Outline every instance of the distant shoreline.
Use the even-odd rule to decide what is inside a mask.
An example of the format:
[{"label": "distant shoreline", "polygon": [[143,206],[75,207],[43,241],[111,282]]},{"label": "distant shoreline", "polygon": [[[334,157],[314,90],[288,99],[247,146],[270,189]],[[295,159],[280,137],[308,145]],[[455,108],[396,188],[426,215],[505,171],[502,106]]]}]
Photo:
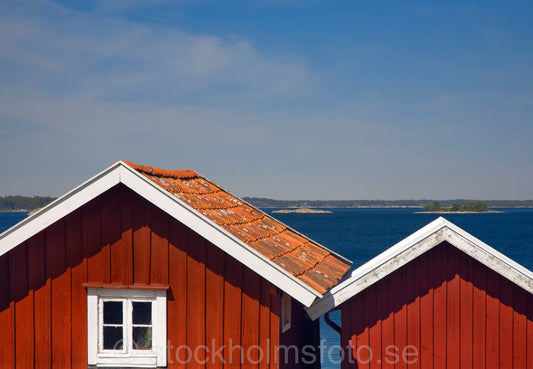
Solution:
[{"label": "distant shoreline", "polygon": [[489,211],[425,211],[413,212],[416,214],[498,214],[505,213],[505,211],[487,210]]},{"label": "distant shoreline", "polygon": [[[299,200],[279,200],[267,198],[253,197],[244,197],[243,200],[259,208],[272,209],[309,208],[317,209],[326,208],[324,209],[341,208],[407,208],[420,209],[436,201],[428,199],[394,200]],[[483,200],[482,203],[486,204],[488,209],[503,208],[533,208],[533,199],[528,200]],[[478,202],[478,200],[460,199],[450,199],[446,200],[438,200],[442,207],[449,207],[455,204],[462,205],[468,202]]]}]

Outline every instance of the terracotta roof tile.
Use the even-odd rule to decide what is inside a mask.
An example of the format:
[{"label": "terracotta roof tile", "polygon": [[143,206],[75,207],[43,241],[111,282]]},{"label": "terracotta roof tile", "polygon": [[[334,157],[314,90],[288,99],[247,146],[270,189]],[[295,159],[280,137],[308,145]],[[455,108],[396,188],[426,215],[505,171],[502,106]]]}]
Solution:
[{"label": "terracotta roof tile", "polygon": [[265,250],[263,254],[272,260],[276,257],[286,253],[291,250],[291,245],[283,241],[278,237],[280,235],[276,235],[254,242],[252,246],[257,249]]},{"label": "terracotta roof tile", "polygon": [[341,279],[350,268],[349,264],[311,240],[301,236],[278,221],[223,190],[219,187],[190,169],[182,170],[167,170],[125,162],[131,167],[178,198],[183,202],[229,232],[237,238],[299,279],[320,293],[324,293]]}]

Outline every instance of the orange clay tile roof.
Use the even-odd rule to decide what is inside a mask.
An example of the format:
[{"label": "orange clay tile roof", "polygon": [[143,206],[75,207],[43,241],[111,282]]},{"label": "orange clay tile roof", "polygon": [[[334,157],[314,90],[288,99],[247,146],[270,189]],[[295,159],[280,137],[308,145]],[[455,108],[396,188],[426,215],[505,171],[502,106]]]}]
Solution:
[{"label": "orange clay tile roof", "polygon": [[183,202],[200,213],[279,266],[318,292],[322,294],[336,284],[349,270],[350,265],[328,250],[309,239],[302,236],[268,215],[226,192],[210,181],[191,170],[166,170],[124,162],[178,198]]}]

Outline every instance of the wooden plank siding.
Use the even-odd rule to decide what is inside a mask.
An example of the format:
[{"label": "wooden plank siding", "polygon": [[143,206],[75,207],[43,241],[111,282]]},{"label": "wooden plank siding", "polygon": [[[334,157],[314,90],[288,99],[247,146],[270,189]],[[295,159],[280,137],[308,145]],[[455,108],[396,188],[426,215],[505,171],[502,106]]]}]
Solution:
[{"label": "wooden plank siding", "polygon": [[[75,211],[1,257],[0,268],[0,368],[87,368],[87,295],[83,283],[101,283],[117,285],[169,285],[167,304],[168,368],[278,368],[273,347],[280,342],[279,316],[281,291],[260,276],[219,249],[124,186],[119,185]],[[248,347],[255,346],[249,354],[251,362],[241,363],[238,345],[244,345],[243,355],[245,360]],[[190,358],[185,346],[190,347],[197,360],[185,363]],[[233,346],[233,352],[217,350],[224,344]],[[302,316],[303,308],[293,300],[294,305]],[[225,364],[223,359],[234,359]],[[261,356],[258,347],[264,352]]]},{"label": "wooden plank siding", "polygon": [[0,367],[2,368],[11,369],[15,367],[15,346],[14,313],[14,302],[10,298],[10,280],[9,276],[10,272],[9,264],[9,254],[0,256],[0,328],[2,332],[2,343],[0,346]]},{"label": "wooden plank siding", "polygon": [[356,343],[350,354],[358,359],[357,365],[349,363],[347,358],[342,365],[342,369],[355,368],[484,368],[530,368],[533,361],[533,352],[531,344],[533,337],[533,299],[532,295],[452,246],[444,243],[429,251],[341,305],[343,328],[341,338],[343,347],[351,342]]}]

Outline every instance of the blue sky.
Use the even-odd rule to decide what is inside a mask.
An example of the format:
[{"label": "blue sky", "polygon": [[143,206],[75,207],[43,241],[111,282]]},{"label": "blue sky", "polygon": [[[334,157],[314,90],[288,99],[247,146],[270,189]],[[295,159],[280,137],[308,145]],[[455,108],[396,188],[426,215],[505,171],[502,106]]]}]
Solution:
[{"label": "blue sky", "polygon": [[0,194],[60,195],[119,159],[173,169],[192,168],[236,194],[289,199],[398,199],[422,198],[533,199],[533,3],[529,1],[320,1],[316,0],[212,1],[118,0],[96,1],[0,1]]}]

